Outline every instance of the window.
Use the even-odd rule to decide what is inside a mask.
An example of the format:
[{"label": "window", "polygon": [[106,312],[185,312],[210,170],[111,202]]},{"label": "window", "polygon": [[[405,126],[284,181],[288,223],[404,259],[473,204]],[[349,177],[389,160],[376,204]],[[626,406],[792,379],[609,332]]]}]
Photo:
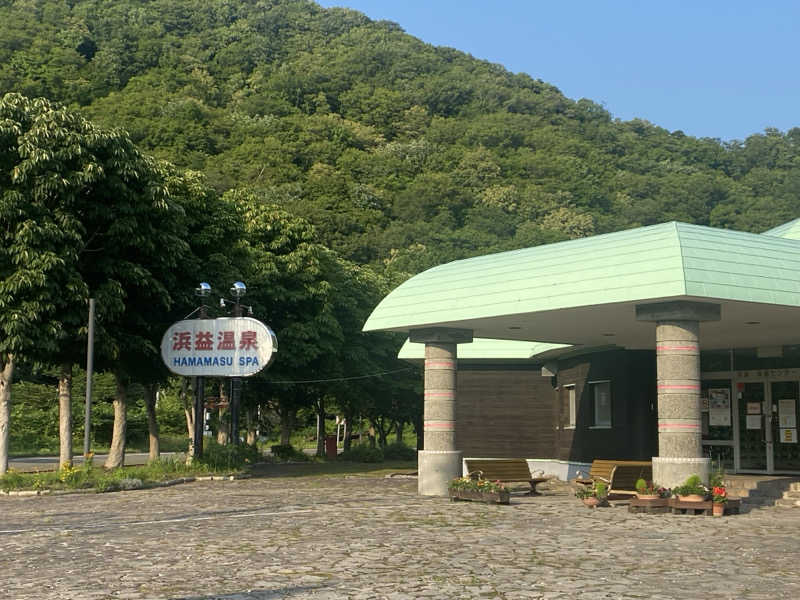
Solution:
[{"label": "window", "polygon": [[564,388],[567,398],[568,414],[569,420],[566,427],[574,429],[576,426],[577,416],[576,393],[575,384],[565,385]]},{"label": "window", "polygon": [[593,426],[599,428],[610,428],[612,424],[611,387],[611,381],[597,381],[589,383],[593,405]]}]

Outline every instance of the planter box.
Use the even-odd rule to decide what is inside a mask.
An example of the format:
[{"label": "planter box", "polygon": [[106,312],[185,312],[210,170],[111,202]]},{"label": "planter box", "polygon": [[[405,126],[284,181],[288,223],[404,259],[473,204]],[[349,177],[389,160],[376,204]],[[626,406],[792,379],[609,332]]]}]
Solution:
[{"label": "planter box", "polygon": [[659,514],[668,512],[669,508],[669,498],[664,498],[656,497],[651,499],[638,497],[631,499],[628,510],[632,513]]},{"label": "planter box", "polygon": [[469,490],[449,489],[449,496],[452,502],[460,500],[469,501],[475,501],[493,504],[510,504],[510,493],[507,489],[499,492],[488,492],[473,490]]}]

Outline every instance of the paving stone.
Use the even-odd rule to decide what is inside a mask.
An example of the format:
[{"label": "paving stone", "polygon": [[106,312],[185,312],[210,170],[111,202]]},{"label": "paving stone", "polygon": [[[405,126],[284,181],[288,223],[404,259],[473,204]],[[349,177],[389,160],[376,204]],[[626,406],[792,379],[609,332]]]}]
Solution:
[{"label": "paving stone", "polygon": [[748,599],[800,597],[796,532],[800,527],[800,511],[763,508],[723,519],[700,516],[630,514],[625,506],[588,511],[566,489],[554,486],[541,497],[514,496],[509,507],[418,497],[415,481],[402,478],[265,477],[231,481],[199,481],[174,486],[96,495],[0,496],[0,588],[5,599],[108,599],[237,600],[470,598],[680,598],[690,589],[692,597]]}]

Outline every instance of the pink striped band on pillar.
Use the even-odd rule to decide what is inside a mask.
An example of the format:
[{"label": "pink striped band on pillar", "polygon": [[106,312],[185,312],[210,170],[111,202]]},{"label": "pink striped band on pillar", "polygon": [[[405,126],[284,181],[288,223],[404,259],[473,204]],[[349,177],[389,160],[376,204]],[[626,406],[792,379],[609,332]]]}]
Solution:
[{"label": "pink striped band on pillar", "polygon": [[658,390],[681,390],[700,391],[701,387],[700,384],[658,384],[657,387]]},{"label": "pink striped band on pillar", "polygon": [[701,427],[699,423],[658,423],[658,431],[699,431]]},{"label": "pink striped band on pillar", "polygon": [[452,421],[445,421],[425,420],[424,423],[424,430],[451,431],[455,431],[455,423]]},{"label": "pink striped band on pillar", "polygon": [[425,390],[424,393],[424,399],[455,399],[455,390]]},{"label": "pink striped band on pillar", "polygon": [[451,360],[443,359],[425,359],[425,368],[448,369],[454,369],[456,365],[455,361]]},{"label": "pink striped band on pillar", "polygon": [[695,352],[699,351],[699,347],[696,345],[671,346],[668,345],[663,345],[659,346],[655,346],[657,351],[695,351]]}]

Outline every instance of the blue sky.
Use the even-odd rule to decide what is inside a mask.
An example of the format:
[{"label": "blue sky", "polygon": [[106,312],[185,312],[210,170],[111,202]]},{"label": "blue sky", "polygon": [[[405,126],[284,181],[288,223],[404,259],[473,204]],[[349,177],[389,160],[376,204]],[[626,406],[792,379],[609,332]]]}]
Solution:
[{"label": "blue sky", "polygon": [[396,22],[408,33],[434,45],[450,46],[557,86],[566,96],[574,99],[588,98],[604,106],[614,117],[622,119],[642,118],[670,130],[680,130],[692,136],[741,140],[770,126],[785,131],[800,124],[800,77],[798,73],[800,26],[800,3],[781,0],[608,1],[468,0],[322,0],[321,6],[345,6],[361,11],[374,20],[385,19]]}]

